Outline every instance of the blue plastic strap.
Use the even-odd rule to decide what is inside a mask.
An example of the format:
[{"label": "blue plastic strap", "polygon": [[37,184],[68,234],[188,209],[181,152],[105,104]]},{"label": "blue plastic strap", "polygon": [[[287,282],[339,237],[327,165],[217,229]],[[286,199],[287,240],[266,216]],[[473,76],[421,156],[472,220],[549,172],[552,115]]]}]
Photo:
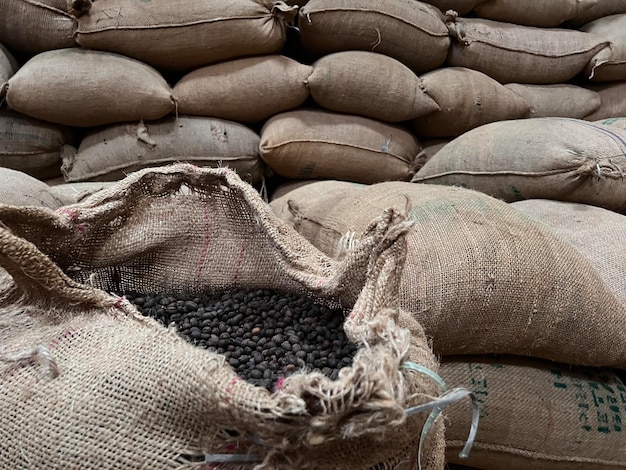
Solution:
[{"label": "blue plastic strap", "polygon": [[445,393],[448,389],[448,388],[445,382],[438,374],[422,365],[407,361],[402,364],[402,367],[425,375],[435,381]]},{"label": "blue plastic strap", "polygon": [[477,432],[479,421],[479,405],[474,394],[467,390],[462,388],[457,388],[449,390],[443,379],[437,374],[431,370],[421,365],[411,362],[404,362],[401,367],[417,372],[430,378],[438,384],[441,389],[445,392],[441,397],[428,403],[409,408],[405,411],[408,416],[429,411],[431,411],[422,429],[420,437],[418,452],[418,468],[421,470],[421,455],[424,442],[433,425],[446,407],[467,397],[471,398],[472,404],[472,420],[469,435],[465,445],[459,455],[462,459],[468,457],[474,442]]}]

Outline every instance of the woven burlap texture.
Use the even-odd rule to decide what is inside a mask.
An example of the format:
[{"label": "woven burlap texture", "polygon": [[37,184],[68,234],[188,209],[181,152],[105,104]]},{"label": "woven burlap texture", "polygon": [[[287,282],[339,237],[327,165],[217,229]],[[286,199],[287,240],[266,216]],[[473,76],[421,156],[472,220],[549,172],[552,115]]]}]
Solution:
[{"label": "woven burlap texture", "polygon": [[[0,339],[4,361],[0,381],[5,392],[0,400],[0,429],[6,438],[0,452],[0,466],[19,468],[197,468],[183,457],[221,453],[260,455],[263,461],[256,468],[331,468],[335,469],[400,468],[397,460],[410,459],[404,464],[413,469],[416,445],[425,420],[423,415],[407,418],[404,409],[430,401],[441,393],[431,380],[400,368],[408,360],[436,371],[438,366],[420,326],[398,308],[398,292],[406,248],[407,225],[402,214],[388,209],[370,224],[361,242],[340,263],[324,256],[274,215],[255,190],[228,169],[200,169],[186,163],[156,170],[143,170],[77,204],[57,210],[0,206],[0,264],[14,278],[0,290]],[[177,291],[215,290],[241,287],[296,291],[342,307],[349,311],[344,327],[349,337],[361,345],[354,364],[334,382],[316,372],[290,376],[273,395],[240,379],[221,356],[193,346],[150,319],[142,317],[126,300],[105,293],[110,290]],[[443,469],[443,423],[439,421],[429,434],[422,456],[422,468]]]}]

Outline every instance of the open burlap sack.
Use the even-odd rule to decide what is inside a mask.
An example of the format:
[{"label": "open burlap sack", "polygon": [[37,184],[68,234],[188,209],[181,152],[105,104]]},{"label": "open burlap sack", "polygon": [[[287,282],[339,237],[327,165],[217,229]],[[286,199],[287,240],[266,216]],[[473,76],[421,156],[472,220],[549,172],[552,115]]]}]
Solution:
[{"label": "open burlap sack", "polygon": [[626,13],[626,4],[620,0],[552,0],[548,2],[541,0],[529,0],[522,2],[515,0],[485,0],[476,5],[473,11],[480,17],[493,20],[523,25],[542,27],[554,27],[566,22],[575,23],[580,25],[602,17],[618,13]]},{"label": "open burlap sack", "polygon": [[191,0],[181,3],[168,0],[155,0],[129,3],[125,0],[97,0],[89,12],[78,20],[76,39],[79,44],[87,48],[112,51],[135,58],[161,69],[190,69],[216,62],[244,56],[272,54],[281,50],[285,43],[287,26],[297,13],[297,7],[289,6],[282,1],[264,0],[230,0],[226,2],[219,1]]},{"label": "open burlap sack", "polygon": [[601,208],[582,204],[536,199],[526,201],[514,202],[513,206],[524,213],[529,217],[547,226],[560,237],[573,245],[590,263],[596,270],[607,286],[624,305],[626,305],[626,279],[623,274],[626,270],[626,242],[623,237],[626,232],[626,216]]},{"label": "open burlap sack", "polygon": [[56,123],[81,127],[88,127],[144,119],[158,119],[175,110],[175,104],[170,87],[163,77],[153,68],[136,60],[112,53],[73,48],[45,52],[37,55],[27,62],[6,84],[6,100],[11,108],[26,115]]},{"label": "open burlap sack", "polygon": [[0,84],[6,82],[18,69],[19,65],[15,59],[9,51],[0,43]]},{"label": "open burlap sack", "polygon": [[368,184],[389,180],[408,180],[414,175],[416,158],[420,148],[416,137],[405,128],[358,116],[315,110],[303,109],[280,114],[268,120],[262,128],[260,148],[261,156],[274,172],[287,178],[305,179],[330,178]]},{"label": "open burlap sack", "polygon": [[30,176],[25,173],[7,168],[0,167],[0,200],[3,204],[15,206],[24,206],[47,207],[53,209],[59,208],[64,204],[64,200],[56,195],[47,184]]},{"label": "open burlap sack", "polygon": [[454,405],[446,410],[447,425],[446,432],[447,457],[449,461],[462,463],[485,470],[525,470],[530,468],[540,470],[564,469],[569,470],[601,470],[626,468],[626,446],[624,436],[624,419],[626,415],[626,387],[615,373],[609,369],[574,368],[551,362],[508,357],[492,358],[488,356],[461,356],[445,359],[440,368],[442,377],[450,384],[467,388],[473,391],[481,405],[481,418],[474,449],[468,459],[462,461],[457,457],[471,423],[465,417],[469,410],[462,404]]},{"label": "open burlap sack", "polygon": [[[220,453],[226,463],[240,457],[263,460],[255,469],[338,469],[399,468],[397,460],[413,455],[426,417],[419,413],[409,415],[405,408],[432,402],[440,387],[431,378],[402,367],[409,360],[436,372],[437,363],[418,324],[398,308],[398,288],[406,251],[406,225],[402,214],[389,208],[371,222],[361,242],[341,262],[327,258],[276,217],[255,190],[228,169],[210,170],[182,164],[159,169],[143,170],[77,204],[58,211],[0,206],[0,263],[14,279],[0,291],[0,335],[5,373],[1,375],[0,429],[5,437],[0,452],[0,465],[13,468],[97,466],[101,468],[197,468],[200,464],[185,464],[185,457],[206,457],[210,463]],[[345,331],[360,347],[354,362],[335,382],[316,373],[294,374],[272,393],[241,380],[220,355],[195,347],[150,319],[143,317],[125,300],[105,293],[112,289],[164,292],[214,291],[241,287],[298,292],[346,309]],[[443,469],[443,421],[436,422],[422,447],[422,468]],[[241,463],[233,468],[252,468]]]},{"label": "open burlap sack", "polygon": [[66,146],[74,143],[74,136],[70,129],[47,122],[32,118],[10,110],[0,110],[0,167],[11,168],[39,178],[49,178],[61,175],[61,153]]},{"label": "open burlap sack", "polygon": [[75,2],[71,0],[3,0],[0,4],[0,41],[13,48],[27,52],[36,53],[54,49],[73,47],[77,46],[73,36],[76,26],[76,18],[70,11],[70,5]]},{"label": "open burlap sack", "polygon": [[495,80],[483,73],[463,67],[445,67],[422,75],[422,86],[425,93],[434,99],[440,109],[418,118],[411,123],[418,136],[431,138],[448,137],[456,137],[471,129],[490,122],[528,117],[530,113],[530,107],[526,100],[506,88]]},{"label": "open burlap sack", "polygon": [[409,67],[416,73],[432,70],[444,64],[450,41],[441,12],[430,5],[412,0],[379,0],[374,3],[357,0],[310,0],[299,12],[299,24],[301,42],[306,49],[319,56],[341,51],[360,50],[375,52],[395,58]]},{"label": "open burlap sack", "polygon": [[585,72],[589,79],[593,81],[611,81],[626,80],[626,13],[617,15],[613,15],[601,18],[585,25],[580,30],[595,35],[610,41],[610,47],[604,49],[597,53],[587,65]]},{"label": "open burlap sack", "polygon": [[[591,264],[571,245],[509,204],[478,192],[455,187],[397,182],[388,182],[365,187],[332,206],[319,206],[314,199],[302,200],[297,189],[286,195],[291,211],[286,220],[322,251],[332,256],[342,252],[337,249],[355,244],[373,215],[390,206],[409,209],[409,218],[415,222],[408,236],[408,254],[400,291],[400,306],[411,312],[432,339],[435,352],[442,355],[499,353],[535,357],[582,365],[626,367],[626,310]],[[304,188],[309,195],[314,189],[311,185]]]},{"label": "open burlap sack", "polygon": [[540,85],[512,83],[504,85],[505,87],[522,97],[528,104],[530,108],[530,117],[564,117],[582,119],[599,109],[601,104],[601,99],[599,94],[592,90],[571,84],[560,84]]},{"label": "open burlap sack", "polygon": [[397,122],[406,121],[439,110],[438,104],[428,95],[420,78],[401,62],[385,55],[366,51],[346,51],[326,55],[313,63],[313,72],[308,80],[311,96],[319,105],[332,111],[358,115],[389,122]]},{"label": "open burlap sack", "polygon": [[62,170],[68,182],[86,181],[113,181],[122,179],[126,174],[139,169],[183,161],[192,163],[199,166],[227,166],[236,171],[246,180],[252,182],[260,182],[266,173],[265,166],[259,155],[259,136],[253,130],[239,123],[218,119],[195,116],[170,116],[157,121],[115,125],[102,129],[95,130],[85,136],[77,150],[69,149],[64,153]]},{"label": "open burlap sack", "polygon": [[626,132],[616,127],[606,126],[582,120],[559,118],[540,118],[534,119],[492,123],[470,131],[451,142],[419,170],[412,181],[422,183],[456,185],[474,189],[509,202],[536,198],[560,200],[594,205],[621,212],[626,210],[626,188],[623,183],[624,169],[626,165]]},{"label": "open burlap sack", "polygon": [[588,88],[598,93],[601,99],[601,105],[599,109],[593,113],[585,117],[586,120],[595,121],[609,118],[626,117],[626,80],[622,81],[614,82],[598,85],[591,85]]},{"label": "open burlap sack", "polygon": [[178,103],[178,112],[182,114],[206,116],[244,122],[260,122],[280,113],[299,106],[305,102],[309,95],[307,81],[312,72],[312,68],[280,54],[234,60],[200,68],[184,76],[174,87],[173,93]]},{"label": "open burlap sack", "polygon": [[555,84],[568,81],[583,71],[593,56],[609,45],[608,41],[588,33],[567,29],[530,27],[476,18],[457,18],[453,15],[449,15],[448,28],[453,40],[448,56],[448,64],[478,70],[503,83]]}]

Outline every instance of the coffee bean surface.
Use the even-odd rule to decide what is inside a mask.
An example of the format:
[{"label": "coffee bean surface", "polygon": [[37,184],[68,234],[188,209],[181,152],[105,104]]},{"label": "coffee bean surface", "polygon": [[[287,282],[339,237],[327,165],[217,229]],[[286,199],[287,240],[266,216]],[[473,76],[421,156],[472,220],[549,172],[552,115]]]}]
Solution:
[{"label": "coffee bean surface", "polygon": [[195,345],[223,355],[240,377],[255,385],[264,387],[272,391],[277,380],[288,376],[299,370],[317,370],[334,380],[342,368],[351,366],[357,346],[348,340],[343,329],[344,311],[329,308],[310,299],[293,294],[286,294],[265,290],[238,290],[234,291],[183,297],[179,296],[128,292],[123,294],[143,314],[154,318],[166,327],[173,323],[182,337]]}]

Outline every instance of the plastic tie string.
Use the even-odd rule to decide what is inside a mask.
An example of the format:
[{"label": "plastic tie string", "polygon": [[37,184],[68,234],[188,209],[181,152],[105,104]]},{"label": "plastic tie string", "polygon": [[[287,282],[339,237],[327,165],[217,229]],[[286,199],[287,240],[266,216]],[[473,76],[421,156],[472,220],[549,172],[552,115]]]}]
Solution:
[{"label": "plastic tie string", "polygon": [[479,404],[474,394],[466,389],[460,388],[456,388],[449,390],[446,384],[440,376],[431,370],[421,365],[411,362],[404,362],[402,367],[429,377],[437,383],[444,392],[442,396],[430,402],[406,409],[406,414],[410,416],[428,411],[431,411],[421,431],[418,452],[418,469],[421,470],[421,460],[422,448],[426,438],[432,427],[443,411],[448,406],[458,402],[467,397],[471,398],[472,404],[472,419],[469,434],[465,446],[459,454],[459,457],[464,459],[468,457],[476,437],[479,421]]}]

